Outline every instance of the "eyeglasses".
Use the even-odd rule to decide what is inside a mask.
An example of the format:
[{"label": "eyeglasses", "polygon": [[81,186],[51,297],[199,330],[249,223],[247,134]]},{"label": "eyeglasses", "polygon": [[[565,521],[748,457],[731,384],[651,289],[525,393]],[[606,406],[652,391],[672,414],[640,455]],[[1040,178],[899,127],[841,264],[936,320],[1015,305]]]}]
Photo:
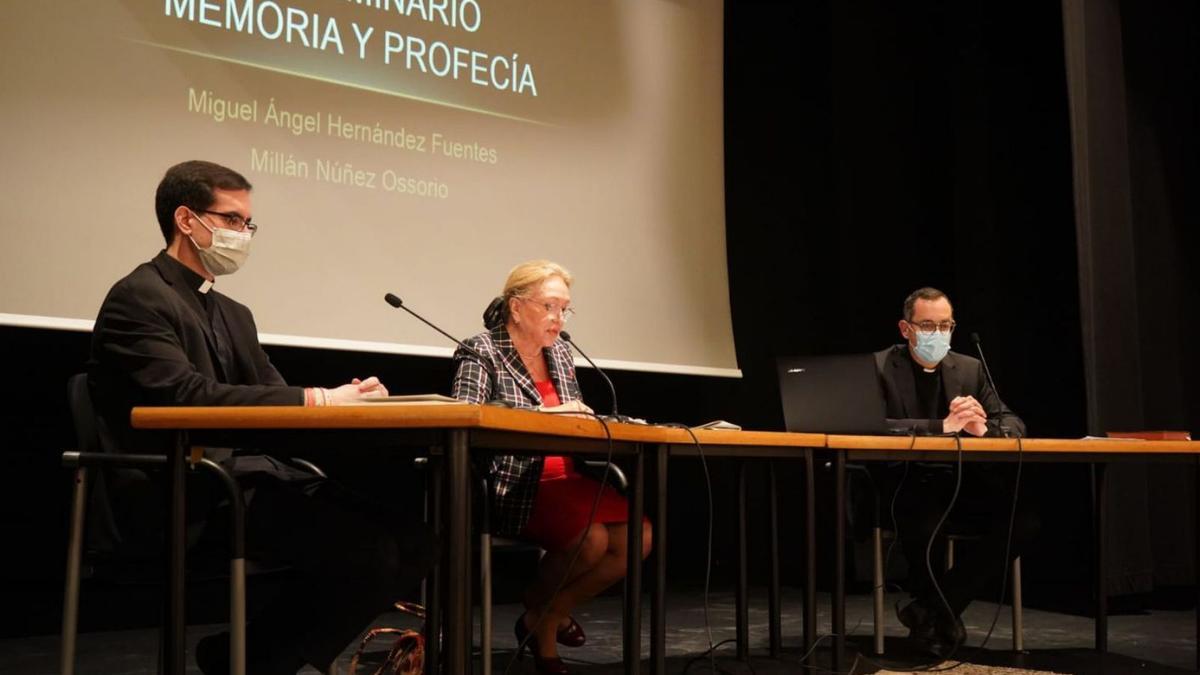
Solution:
[{"label": "eyeglasses", "polygon": [[920,322],[907,322],[916,328],[919,332],[928,333],[938,332],[945,333],[953,332],[956,326],[956,322],[952,320],[943,321],[939,323],[927,320]]},{"label": "eyeglasses", "polygon": [[201,210],[202,213],[219,216],[224,219],[229,229],[239,232],[244,232],[248,231],[253,238],[260,226],[234,212],[219,212],[207,210]]},{"label": "eyeglasses", "polygon": [[558,315],[563,323],[569,321],[575,314],[574,308],[564,305],[527,298],[521,298],[522,301],[532,303],[536,306],[540,307],[549,315]]}]

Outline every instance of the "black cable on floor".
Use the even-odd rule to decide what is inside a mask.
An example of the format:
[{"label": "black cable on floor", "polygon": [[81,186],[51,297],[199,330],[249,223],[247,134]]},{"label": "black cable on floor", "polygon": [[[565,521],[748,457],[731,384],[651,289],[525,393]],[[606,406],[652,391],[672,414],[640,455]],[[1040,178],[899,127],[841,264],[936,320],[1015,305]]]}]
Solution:
[{"label": "black cable on floor", "polygon": [[[716,673],[721,673],[727,675],[733,675],[730,671],[718,668],[715,663],[715,659],[714,655],[715,651],[724,645],[736,642],[736,638],[730,638],[717,643],[698,655],[689,660],[685,665],[681,673],[686,675],[695,664],[707,657],[710,661],[711,672]],[[746,664],[750,667],[753,673],[753,667]]]}]

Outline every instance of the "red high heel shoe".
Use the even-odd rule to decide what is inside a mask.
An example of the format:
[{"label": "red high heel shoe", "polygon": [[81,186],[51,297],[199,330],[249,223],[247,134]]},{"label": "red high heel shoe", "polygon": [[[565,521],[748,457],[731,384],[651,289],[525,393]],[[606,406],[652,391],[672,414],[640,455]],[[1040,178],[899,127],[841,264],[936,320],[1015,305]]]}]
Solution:
[{"label": "red high heel shoe", "polygon": [[518,617],[514,626],[514,633],[518,642],[518,659],[523,658],[526,648],[533,657],[536,671],[539,675],[569,675],[569,671],[560,657],[543,657],[538,654],[538,642],[536,636],[532,635],[524,622],[524,614]]},{"label": "red high heel shoe", "polygon": [[573,617],[569,617],[569,625],[559,628],[556,633],[556,640],[559,644],[570,647],[582,647],[586,642],[586,636],[580,624]]}]

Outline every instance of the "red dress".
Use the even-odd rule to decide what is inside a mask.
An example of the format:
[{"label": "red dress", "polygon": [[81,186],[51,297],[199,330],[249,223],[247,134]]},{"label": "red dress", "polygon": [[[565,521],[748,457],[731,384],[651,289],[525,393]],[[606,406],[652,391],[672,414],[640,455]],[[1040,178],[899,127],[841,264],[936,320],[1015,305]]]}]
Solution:
[{"label": "red dress", "polygon": [[[573,545],[589,524],[588,518],[600,486],[598,482],[576,472],[571,458],[562,456],[546,456],[544,460],[543,468],[530,519],[521,534],[522,538],[535,542],[548,551],[566,551]],[[609,486],[604,486],[592,523],[624,523],[628,521],[628,508],[626,500]],[[534,382],[545,406],[559,405],[560,401],[552,381]]]}]

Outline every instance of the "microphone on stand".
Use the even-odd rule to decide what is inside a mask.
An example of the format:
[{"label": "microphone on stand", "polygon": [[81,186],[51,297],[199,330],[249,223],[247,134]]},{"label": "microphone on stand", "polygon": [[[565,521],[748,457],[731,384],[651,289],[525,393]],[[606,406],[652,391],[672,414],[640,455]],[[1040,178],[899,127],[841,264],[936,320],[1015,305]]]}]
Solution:
[{"label": "microphone on stand", "polygon": [[559,336],[576,350],[602,377],[609,388],[612,401],[612,417],[622,422],[624,418],[618,412],[617,398],[615,388],[609,377],[572,339],[570,334],[564,330],[559,332]]},{"label": "microphone on stand", "polygon": [[[990,387],[998,400],[1000,400],[999,393],[991,374],[990,370],[982,349],[981,339],[978,333],[972,332],[970,335],[970,339],[976,350],[984,369],[985,376]],[[1007,426],[998,425],[1005,438],[1009,437],[1011,431]]]},{"label": "microphone on stand", "polygon": [[[411,309],[397,295],[387,292],[384,297],[385,301],[394,308],[402,309],[450,340],[475,357],[489,371],[495,385],[499,387],[498,374],[491,360],[487,358],[477,350],[445,331]],[[505,407],[513,407],[511,403],[500,399],[486,402],[490,405],[497,405]],[[502,362],[507,370],[507,365]]]},{"label": "microphone on stand", "polygon": [[491,363],[482,354],[473,348],[429,321],[411,309],[403,303],[402,299],[392,293],[388,293],[383,297],[387,303],[397,309],[402,309],[435,330],[442,335],[449,339],[484,363]]}]

